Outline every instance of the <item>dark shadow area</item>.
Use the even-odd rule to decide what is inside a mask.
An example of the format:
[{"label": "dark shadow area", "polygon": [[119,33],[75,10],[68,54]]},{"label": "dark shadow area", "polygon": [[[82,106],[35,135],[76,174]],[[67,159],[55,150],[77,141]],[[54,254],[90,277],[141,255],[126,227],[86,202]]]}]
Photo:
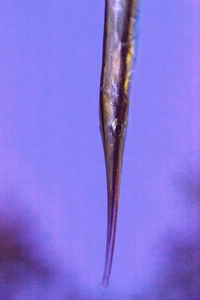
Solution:
[{"label": "dark shadow area", "polygon": [[[157,276],[157,280],[154,282],[152,287],[148,289],[148,290],[144,297],[137,298],[143,300],[157,300],[161,299],[166,300],[200,300],[200,239],[189,239],[177,237],[173,240],[175,241],[166,239],[165,247],[166,251],[166,258],[164,263]],[[173,231],[171,234],[174,235]]]},{"label": "dark shadow area", "polygon": [[149,280],[149,285],[145,291],[139,295],[132,298],[134,300],[200,300],[200,168],[196,165],[183,172],[175,175],[174,186],[179,194],[176,201],[177,205],[183,205],[189,212],[186,222],[191,225],[190,231],[183,233],[172,230],[166,233],[164,239],[162,237],[163,257],[163,261],[157,273],[155,280]]},{"label": "dark shadow area", "polygon": [[[188,200],[188,204],[191,205],[195,205],[200,206],[200,168],[199,164],[196,164],[192,166],[189,166],[186,170],[176,174],[175,177],[174,182],[174,186],[176,190],[180,193],[183,198],[184,199]],[[199,209],[199,215],[200,213],[200,207],[198,207]]]},{"label": "dark shadow area", "polygon": [[[60,266],[51,261],[51,259],[45,257],[44,249],[41,248],[40,242],[37,238],[37,225],[32,214],[24,207],[24,205],[13,192],[2,194],[0,191],[0,300],[16,300],[14,299],[27,300],[31,299],[40,300],[81,300],[88,299],[87,297],[83,297],[83,292],[79,287],[79,282],[75,275],[66,270],[66,275],[62,277],[60,270]],[[29,296],[27,297],[27,292]]]},{"label": "dark shadow area", "polygon": [[17,292],[25,286],[30,284],[31,281],[40,282],[47,284],[53,275],[53,271],[48,263],[43,261],[38,252],[35,237],[35,232],[33,218],[29,215],[27,218],[20,210],[19,202],[14,194],[1,194],[0,201],[1,205],[0,206],[0,300],[14,300]]}]

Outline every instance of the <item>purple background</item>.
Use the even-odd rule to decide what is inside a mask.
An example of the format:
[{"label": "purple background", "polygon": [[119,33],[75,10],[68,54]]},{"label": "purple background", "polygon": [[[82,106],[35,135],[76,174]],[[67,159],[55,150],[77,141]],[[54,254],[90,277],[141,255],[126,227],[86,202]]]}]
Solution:
[{"label": "purple background", "polygon": [[70,299],[141,300],[165,299],[170,300],[197,300],[200,293],[200,210],[199,206],[200,194],[200,133],[200,4],[198,0],[141,1],[139,19],[137,61],[133,78],[130,100],[129,123],[124,158],[116,244],[110,286],[106,290],[100,285],[104,264],[106,225],[106,183],[103,150],[99,130],[98,109],[104,13],[104,1],[46,0],[42,1],[2,0],[0,4],[0,225],[0,300],[66,300]]}]

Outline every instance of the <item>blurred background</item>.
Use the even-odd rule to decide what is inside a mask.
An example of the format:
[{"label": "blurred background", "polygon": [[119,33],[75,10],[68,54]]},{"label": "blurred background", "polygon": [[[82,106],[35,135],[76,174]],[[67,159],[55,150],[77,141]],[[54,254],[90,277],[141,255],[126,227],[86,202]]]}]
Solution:
[{"label": "blurred background", "polygon": [[104,12],[104,1],[45,0],[41,1],[2,0],[0,4],[0,233],[0,300],[88,300],[92,299],[119,300],[198,300],[200,293],[200,97],[200,2],[196,0],[141,1],[139,8],[137,43],[137,58],[133,78],[130,99],[129,121],[123,165],[116,244],[110,284],[107,290],[100,285],[104,266],[107,211],[105,169],[103,151],[99,130],[99,88],[101,67]]}]

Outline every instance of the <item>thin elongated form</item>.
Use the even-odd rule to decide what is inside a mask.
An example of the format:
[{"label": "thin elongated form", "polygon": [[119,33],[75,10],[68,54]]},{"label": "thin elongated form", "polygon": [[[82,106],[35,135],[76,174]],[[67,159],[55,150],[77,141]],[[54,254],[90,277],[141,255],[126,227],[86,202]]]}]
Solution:
[{"label": "thin elongated form", "polygon": [[115,240],[119,195],[121,170],[126,132],[129,101],[129,91],[132,66],[135,55],[135,40],[134,35],[136,23],[137,0],[105,0],[105,19],[104,30],[103,53],[103,58],[100,89],[100,127],[104,150],[106,168],[107,182],[107,201],[108,205],[107,212],[107,235],[106,248],[105,267],[102,282],[104,286],[108,286],[112,264]]}]

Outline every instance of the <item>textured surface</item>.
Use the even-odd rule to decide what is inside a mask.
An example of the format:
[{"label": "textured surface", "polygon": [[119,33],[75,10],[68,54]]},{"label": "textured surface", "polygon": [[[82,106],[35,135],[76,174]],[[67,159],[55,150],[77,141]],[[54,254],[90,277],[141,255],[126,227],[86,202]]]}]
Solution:
[{"label": "textured surface", "polygon": [[107,178],[107,192],[108,210],[107,231],[106,254],[105,267],[103,279],[103,285],[108,286],[112,263],[115,239],[119,194],[121,170],[127,124],[127,118],[129,103],[129,89],[132,64],[134,57],[135,44],[134,35],[136,20],[137,1],[133,0],[107,0],[105,3],[105,15],[102,70],[100,90],[100,125],[105,157]]}]

